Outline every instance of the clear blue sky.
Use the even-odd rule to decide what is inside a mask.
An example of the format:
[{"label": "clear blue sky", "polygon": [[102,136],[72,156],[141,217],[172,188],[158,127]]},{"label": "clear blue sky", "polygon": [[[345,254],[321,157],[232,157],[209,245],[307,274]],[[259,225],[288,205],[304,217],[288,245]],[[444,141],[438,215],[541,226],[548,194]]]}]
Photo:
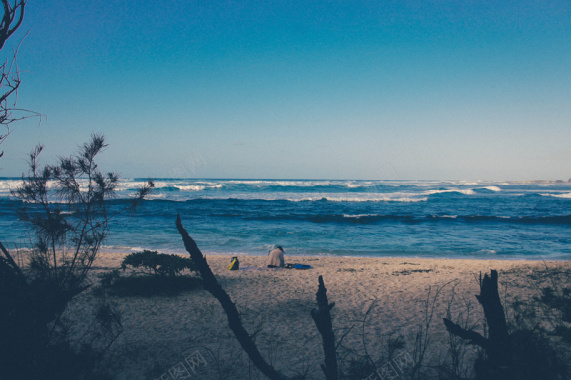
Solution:
[{"label": "clear blue sky", "polygon": [[12,46],[28,32],[17,55],[22,81],[18,106],[47,115],[39,127],[36,119],[14,124],[15,129],[3,145],[0,176],[19,176],[26,168],[26,155],[39,141],[46,145],[44,161],[70,153],[93,132],[102,132],[110,145],[101,158],[102,166],[126,177],[167,177],[192,161],[189,175],[197,177],[242,178],[452,179],[489,180],[570,179],[571,175],[571,4],[570,0],[518,1],[485,0],[465,1],[257,1],[243,0],[97,1],[29,0],[24,24],[12,40]]}]

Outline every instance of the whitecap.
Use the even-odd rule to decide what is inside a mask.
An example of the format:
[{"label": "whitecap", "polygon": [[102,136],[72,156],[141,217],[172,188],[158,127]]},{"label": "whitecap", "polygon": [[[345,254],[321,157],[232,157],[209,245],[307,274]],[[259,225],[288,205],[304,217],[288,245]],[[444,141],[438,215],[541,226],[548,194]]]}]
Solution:
[{"label": "whitecap", "polygon": [[497,253],[497,251],[492,249],[482,249],[476,252],[477,255],[490,255],[490,256],[498,254]]},{"label": "whitecap", "polygon": [[203,185],[175,185],[175,187],[183,191],[201,191],[205,189],[207,187]]},{"label": "whitecap", "polygon": [[542,193],[539,195],[543,196],[548,197],[562,198],[567,199],[571,199],[571,192],[569,193],[560,193],[556,194],[552,193]]},{"label": "whitecap", "polygon": [[475,194],[474,190],[470,189],[447,189],[445,190],[429,190],[423,193],[423,194],[427,195],[431,195],[445,193],[460,193],[466,195],[473,195]]}]

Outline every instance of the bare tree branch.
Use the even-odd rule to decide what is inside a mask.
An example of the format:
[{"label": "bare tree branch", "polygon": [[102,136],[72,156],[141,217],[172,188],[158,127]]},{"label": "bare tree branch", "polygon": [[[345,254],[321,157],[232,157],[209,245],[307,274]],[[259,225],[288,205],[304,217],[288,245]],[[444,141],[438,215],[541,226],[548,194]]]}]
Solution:
[{"label": "bare tree branch", "polygon": [[[4,14],[0,23],[0,49],[2,49],[6,41],[20,26],[22,22],[24,17],[24,13],[27,0],[16,0],[14,5],[10,4],[9,0],[2,0],[3,10],[4,8]],[[15,20],[17,20],[15,24],[14,23]]]},{"label": "bare tree branch", "polygon": [[274,380],[284,380],[288,378],[280,373],[263,358],[257,347],[251,337],[243,326],[238,310],[227,293],[218,282],[206,261],[201,251],[182,225],[180,215],[177,215],[176,224],[178,230],[182,237],[185,248],[198,268],[203,280],[204,289],[208,291],[219,301],[227,316],[229,326],[243,349],[248,355],[253,364],[267,377]]},{"label": "bare tree branch", "polygon": [[448,331],[481,347],[485,350],[488,359],[494,368],[508,368],[510,364],[510,359],[512,351],[504,310],[499,296],[498,285],[498,274],[496,270],[491,270],[490,275],[487,274],[482,278],[480,274],[480,294],[475,296],[482,306],[488,327],[488,338],[483,337],[482,335],[472,330],[467,330],[445,318],[444,323]]},{"label": "bare tree branch", "polygon": [[327,290],[324,285],[323,276],[318,277],[319,285],[316,297],[318,308],[311,311],[312,317],[322,337],[325,358],[325,362],[321,367],[327,380],[338,380],[338,367],[337,363],[335,338],[332,327],[330,310],[334,307],[335,303],[328,303],[327,294],[326,296]]},{"label": "bare tree branch", "polygon": [[21,269],[14,260],[7,249],[5,247],[1,241],[0,242],[0,249],[6,258],[9,264],[14,270],[17,274],[17,276],[19,280],[22,284],[26,284],[25,277]]},{"label": "bare tree branch", "polygon": [[[5,128],[4,132],[0,133],[0,145],[11,132],[10,124],[15,121],[24,119],[33,116],[39,116],[38,114],[31,112],[27,115],[28,111],[16,108],[17,96],[17,91],[21,83],[16,62],[16,57],[19,46],[13,52],[13,56],[9,63],[6,61],[0,65],[0,124]],[[3,15],[0,22],[0,51],[3,47],[8,39],[21,25],[24,17],[24,12],[27,0],[15,0],[12,5],[9,0],[2,0]],[[13,100],[12,104],[8,103],[9,99]],[[1,158],[4,152],[0,152]],[[16,110],[16,116],[13,114]],[[24,115],[17,115],[20,113]]]},{"label": "bare tree branch", "polygon": [[451,333],[465,340],[467,340],[472,344],[477,345],[485,349],[488,343],[486,338],[479,333],[472,330],[468,330],[463,328],[459,325],[446,318],[443,318],[444,323],[447,330]]}]

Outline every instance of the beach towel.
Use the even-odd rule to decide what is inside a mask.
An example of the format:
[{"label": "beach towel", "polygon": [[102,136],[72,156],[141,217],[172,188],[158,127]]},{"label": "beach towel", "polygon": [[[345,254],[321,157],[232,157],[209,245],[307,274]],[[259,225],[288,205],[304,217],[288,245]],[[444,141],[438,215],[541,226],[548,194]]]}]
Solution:
[{"label": "beach towel", "polygon": [[287,269],[301,269],[301,270],[305,269],[309,269],[313,268],[309,265],[296,263],[294,264],[286,264],[285,267]]}]

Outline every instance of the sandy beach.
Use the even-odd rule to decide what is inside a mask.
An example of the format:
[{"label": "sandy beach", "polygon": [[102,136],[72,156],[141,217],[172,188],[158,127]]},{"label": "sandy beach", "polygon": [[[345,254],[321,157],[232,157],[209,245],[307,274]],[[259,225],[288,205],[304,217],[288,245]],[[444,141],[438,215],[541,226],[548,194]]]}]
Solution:
[{"label": "sandy beach", "polygon": [[[427,315],[430,319],[426,363],[438,364],[446,353],[448,337],[441,319],[448,314],[454,320],[468,316],[473,325],[482,321],[481,309],[474,295],[479,292],[478,276],[493,269],[498,270],[502,298],[507,302],[532,300],[549,279],[542,274],[548,269],[553,276],[568,279],[571,268],[571,262],[511,261],[445,259],[316,257],[287,257],[285,261],[312,265],[312,270],[264,269],[266,257],[257,256],[239,256],[241,271],[228,271],[230,256],[206,256],[211,268],[242,314],[243,323],[255,339],[262,353],[277,369],[290,376],[303,373],[309,380],[323,378],[319,365],[323,359],[321,340],[309,312],[314,306],[319,274],[323,276],[330,302],[336,302],[332,312],[334,329],[340,344],[338,352],[345,368],[353,361],[366,354],[380,364],[387,356],[389,343],[402,335],[404,345],[399,351],[413,356],[415,338],[421,326],[426,326]],[[134,379],[177,378],[169,376],[184,368],[195,378],[210,379],[234,379],[263,378],[251,365],[228,327],[226,317],[216,299],[205,290],[197,290],[170,297],[142,297],[112,298],[122,313],[124,331],[112,347],[105,360],[105,366],[119,379]],[[72,304],[68,313],[77,323],[78,332],[89,323],[87,318],[81,318],[94,304],[93,297],[87,292]],[[95,264],[97,273],[119,266],[123,255],[102,253]],[[184,359],[195,357],[193,369]]]}]

